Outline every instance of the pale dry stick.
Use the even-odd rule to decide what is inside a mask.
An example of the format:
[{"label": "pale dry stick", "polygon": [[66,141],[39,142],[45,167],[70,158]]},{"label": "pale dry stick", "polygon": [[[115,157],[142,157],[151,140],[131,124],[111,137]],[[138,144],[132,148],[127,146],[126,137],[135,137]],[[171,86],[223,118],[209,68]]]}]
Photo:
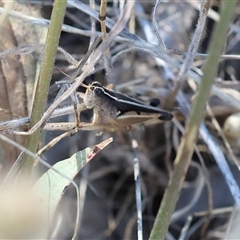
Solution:
[{"label": "pale dry stick", "polygon": [[[192,235],[198,231],[204,224],[207,219],[205,218],[207,217],[204,217],[202,218],[195,223],[192,223],[192,224],[188,231],[186,239],[190,239]],[[202,232],[199,234],[200,239],[203,239]],[[209,239],[212,239],[211,236],[207,235],[208,238],[209,236]]]},{"label": "pale dry stick", "polygon": [[[207,103],[207,110],[208,114],[211,118],[211,120],[214,126],[221,137],[222,138],[225,145],[229,153],[229,154],[233,161],[236,166],[237,166],[238,170],[240,170],[240,164],[239,164],[237,159],[234,154],[232,149],[228,141],[219,124],[215,117],[211,107]],[[189,79],[189,84],[196,93],[197,89],[196,83],[190,80]]]},{"label": "pale dry stick", "polygon": [[71,55],[72,54],[70,54],[65,50],[61,47],[58,46],[57,51],[61,52],[64,56],[66,60],[74,66],[77,67],[79,65],[78,61],[75,60]]},{"label": "pale dry stick", "polygon": [[141,189],[141,180],[140,169],[140,165],[139,160],[137,156],[138,144],[137,140],[133,138],[133,133],[131,137],[132,141],[132,146],[134,153],[133,163],[134,171],[135,189],[136,204],[137,210],[137,230],[138,240],[143,240],[143,233],[142,216],[142,208]]},{"label": "pale dry stick", "polygon": [[122,0],[124,1],[118,1],[119,3],[119,8],[120,12],[123,10],[124,6],[126,0]]},{"label": "pale dry stick", "polygon": [[135,34],[136,30],[136,21],[135,23],[136,16],[134,10],[130,18],[129,23],[129,31],[134,34]]},{"label": "pale dry stick", "polygon": [[129,19],[131,12],[132,9],[134,5],[134,1],[129,1],[117,22],[114,26],[101,45],[98,47],[93,55],[93,61],[88,65],[86,67],[82,73],[80,77],[76,78],[76,81],[73,83],[72,88],[68,89],[62,96],[60,96],[58,100],[50,106],[38,123],[34,125],[32,129],[31,129],[27,132],[15,132],[16,134],[23,135],[27,135],[31,134],[37,130],[45,122],[61,102],[71,95],[78,87],[89,74],[89,73],[105,51],[115,38],[123,29],[126,24],[128,19]]},{"label": "pale dry stick", "polygon": [[[28,43],[30,44],[26,44],[15,47],[4,51],[0,53],[0,59],[3,59],[9,56],[16,55],[26,55],[31,53],[37,50],[41,50],[43,51],[46,45],[47,44],[35,43]],[[68,62],[75,66],[79,65],[78,64],[78,62],[67,52],[62,48],[61,47],[57,47],[57,51],[61,52],[65,57]]]},{"label": "pale dry stick", "polygon": [[[96,38],[92,45],[89,48],[87,52],[83,58],[78,62],[76,62],[76,65],[77,67],[72,76],[66,76],[70,78],[70,79],[68,84],[72,84],[75,80],[78,75],[79,75],[82,70],[84,66],[87,62],[89,58],[93,52],[94,50],[100,42],[101,38],[99,37],[97,38]],[[64,85],[59,91],[54,101],[55,101],[62,95],[66,88],[70,88],[69,87],[68,85]],[[66,75],[66,74],[62,72],[62,73]],[[70,53],[69,55],[71,56]]]},{"label": "pale dry stick", "polygon": [[48,150],[54,146],[61,140],[66,137],[74,135],[76,133],[76,129],[75,131],[76,128],[73,128],[73,130],[71,130],[60,135],[52,140],[42,148],[39,151],[38,149],[37,155],[39,156],[44,153],[44,152]]},{"label": "pale dry stick", "polygon": [[[229,206],[231,207],[226,207],[215,209],[214,208],[212,213],[215,217],[215,215],[220,215],[233,212],[234,208],[233,206]],[[201,217],[206,215],[207,214],[209,213],[206,211],[201,211],[196,213],[195,212],[195,216],[197,216]]]},{"label": "pale dry stick", "polygon": [[[12,10],[7,14],[11,17],[23,20],[23,21],[27,21],[33,24],[38,25],[44,27],[49,27],[50,21],[50,20],[42,18],[38,18],[26,15],[13,10]],[[62,26],[62,31],[72,33],[81,35],[85,36],[90,37],[92,36],[92,32],[87,30],[83,30],[64,24]],[[4,11],[4,10],[1,6],[0,8],[0,13],[3,13]],[[100,32],[96,32],[96,37],[101,35],[101,33]]]},{"label": "pale dry stick", "polygon": [[105,20],[106,18],[107,0],[101,0],[99,15],[100,24],[101,26],[101,30],[103,34],[103,39],[106,38],[107,33],[106,28]]},{"label": "pale dry stick", "polygon": [[191,223],[193,219],[193,218],[192,214],[190,217],[189,215],[181,231],[181,233],[178,239],[179,240],[183,240],[187,239],[186,236],[188,232],[188,230],[190,227]]},{"label": "pale dry stick", "polygon": [[[29,123],[30,119],[29,117],[23,117],[25,118],[20,118],[7,121],[3,122],[0,122],[0,132],[9,132],[11,133],[18,130],[22,127],[24,128],[26,127],[27,129],[27,124]],[[51,116],[50,119],[58,117],[69,114],[73,114],[74,113],[74,109],[72,105],[64,107],[55,109],[55,110]],[[86,109],[82,104],[79,104],[78,107],[79,111],[82,111]]]},{"label": "pale dry stick", "polygon": [[[99,13],[83,3],[84,2],[79,1],[75,1],[69,0],[67,1],[70,6],[73,6],[78,9],[84,12],[90,16],[91,16],[97,20],[99,20]],[[138,42],[138,44],[142,46],[142,43],[146,43],[144,40],[139,37],[135,35],[130,33],[129,31],[124,28],[123,28],[121,32],[119,34],[121,37],[126,39],[130,41],[131,42]],[[115,23],[113,20],[107,17],[106,16],[105,22],[106,26],[110,29],[111,29],[114,27]],[[135,1],[134,0],[130,2],[134,4]],[[120,15],[124,14],[123,13],[122,10]],[[127,4],[129,4],[129,1],[127,1]],[[126,10],[126,7],[125,8]]]},{"label": "pale dry stick", "polygon": [[[208,17],[215,21],[216,22],[218,22],[220,18],[219,13],[218,13],[212,9],[210,8],[208,13]],[[186,0],[187,1],[189,5],[193,6],[196,10],[200,10],[201,9],[201,5],[200,3],[196,1]]]},{"label": "pale dry stick", "polygon": [[229,219],[227,225],[227,230],[226,228],[225,233],[223,239],[238,239],[239,237],[239,226],[240,214],[239,210],[235,205],[234,208],[229,217]]},{"label": "pale dry stick", "polygon": [[205,26],[208,11],[210,7],[210,0],[203,0],[201,6],[200,13],[197,25],[194,33],[187,53],[179,72],[175,80],[176,84],[171,94],[169,94],[168,99],[168,105],[171,106],[177,95],[179,91],[183,86],[185,82],[185,77],[190,69],[191,69],[192,64],[196,56]]},{"label": "pale dry stick", "polygon": [[[137,49],[143,51],[147,52],[154,56],[154,58],[157,64],[161,66],[164,70],[164,74],[166,79],[174,79],[175,77],[169,67],[167,63],[167,62],[172,61],[171,65],[175,64],[179,69],[179,64],[174,61],[170,58],[164,59],[167,57],[164,57],[164,53],[161,49],[160,51],[158,45],[156,45],[158,41],[156,37],[156,36],[152,30],[152,27],[149,22],[145,19],[141,17],[137,17],[137,19],[143,31],[148,42],[149,43],[143,44],[134,44]],[[145,14],[144,10],[139,1],[135,5],[135,9],[137,16],[140,15]],[[160,34],[159,37],[161,37]]]},{"label": "pale dry stick", "polygon": [[0,53],[0,59],[3,59],[7,57],[7,56],[18,55],[26,55],[32,53],[34,51],[39,50],[37,49],[43,50],[43,49],[45,46],[45,44],[41,44],[37,43],[39,44],[26,44],[9,49],[4,51]]},{"label": "pale dry stick", "polygon": [[[227,59],[227,60],[229,59],[240,60],[240,55],[238,54],[223,54],[218,57],[221,59]],[[166,52],[166,53],[178,55],[185,55],[183,56],[187,55],[187,52],[185,52],[173,49],[168,49]],[[196,53],[196,57],[205,59],[208,58],[209,54],[205,53]]]},{"label": "pale dry stick", "polygon": [[23,118],[15,119],[3,122],[0,123],[0,132],[10,132],[10,133],[25,126],[25,125],[29,124],[30,120],[30,118],[29,117],[25,117]]},{"label": "pale dry stick", "polygon": [[[106,19],[107,3],[109,1],[105,0],[101,0],[99,15],[100,26],[101,26],[102,38],[103,40],[106,38],[107,34],[106,24],[105,21]],[[106,75],[108,83],[113,81],[113,76],[112,78],[113,73],[111,70],[112,66],[111,65],[111,57],[110,48],[108,48],[104,54],[103,57],[104,62],[104,66],[106,70]]]},{"label": "pale dry stick", "polygon": [[[238,54],[222,54],[224,55],[220,55],[220,59],[227,59],[228,60],[229,59],[240,60],[240,55]],[[198,57],[207,58],[208,56],[208,54],[203,54],[199,53],[195,55]]]},{"label": "pale dry stick", "polygon": [[[95,39],[96,31],[96,20],[91,16],[90,15],[91,27],[91,31],[93,34],[90,38],[89,47],[89,49],[91,45],[93,45]],[[95,9],[95,0],[89,0],[90,6],[94,11]],[[91,61],[91,55],[89,58],[89,61]]]},{"label": "pale dry stick", "polygon": [[[79,212],[79,205],[80,195],[79,191],[78,186],[75,181],[70,178],[56,169],[37,155],[33,153],[19,144],[8,138],[7,137],[0,134],[0,139],[6,142],[7,142],[20,150],[28,155],[34,159],[35,159],[41,163],[43,165],[52,170],[67,180],[73,185],[76,190],[77,198],[77,212]],[[79,222],[79,217],[77,213],[75,226],[74,230],[74,234],[72,239],[76,239],[77,233]],[[2,190],[4,186],[2,183],[0,187]]]},{"label": "pale dry stick", "polygon": [[158,43],[162,51],[165,52],[167,49],[165,44],[160,34],[160,30],[158,26],[158,24],[156,20],[157,9],[159,5],[162,1],[163,0],[157,0],[154,6],[152,14],[152,24],[153,28],[158,40]]},{"label": "pale dry stick", "polygon": [[[90,47],[92,45],[94,41],[94,37],[96,32],[96,20],[91,16],[90,15],[91,25],[91,32],[93,33],[93,37],[92,35],[90,39],[90,45],[89,43]],[[95,0],[89,0],[89,2],[91,9],[95,10]]]},{"label": "pale dry stick", "polygon": [[[79,106],[80,108],[79,104],[80,106],[76,93],[74,93],[70,95],[73,105],[74,112],[75,116],[76,125],[78,126],[78,124],[80,120],[80,111]],[[54,100],[54,103],[66,90],[67,89],[71,88],[71,84],[69,83],[65,83],[60,89],[57,95]],[[49,119],[46,120],[46,123],[51,117],[50,115]],[[83,110],[85,110],[84,106],[83,105]],[[42,127],[46,124],[45,122],[43,126],[42,124]]]},{"label": "pale dry stick", "polygon": [[83,59],[82,59],[78,65],[78,66],[73,75],[71,78],[72,81],[75,81],[75,78],[79,75],[87,61],[100,42],[101,41],[101,37],[97,37],[93,43],[89,48]]}]

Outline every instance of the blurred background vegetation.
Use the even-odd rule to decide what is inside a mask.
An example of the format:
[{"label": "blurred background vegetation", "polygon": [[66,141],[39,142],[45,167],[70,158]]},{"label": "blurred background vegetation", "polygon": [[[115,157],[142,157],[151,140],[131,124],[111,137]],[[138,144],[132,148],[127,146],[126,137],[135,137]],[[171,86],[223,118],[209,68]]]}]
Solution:
[{"label": "blurred background vegetation", "polygon": [[[173,164],[182,136],[181,127],[185,127],[186,119],[176,99],[171,99],[172,105],[168,105],[174,79],[180,69],[170,61],[157,61],[154,55],[142,49],[132,49],[131,43],[124,38],[113,42],[110,49],[112,63],[108,71],[102,58],[97,64],[95,73],[85,79],[85,84],[95,80],[105,85],[113,83],[116,90],[147,103],[157,97],[161,103],[161,108],[174,111],[176,121],[137,127],[134,133],[139,145],[138,156],[140,163],[142,182],[143,222],[144,239],[148,239],[165,190],[173,169]],[[86,184],[86,192],[81,195],[85,201],[77,239],[137,239],[135,189],[132,163],[134,155],[131,145],[131,138],[128,132],[103,133],[79,131],[75,135],[64,139],[43,154],[42,158],[52,165],[70,156],[81,149],[94,145],[109,137],[113,136],[114,141],[81,170],[75,180],[79,184]],[[205,142],[199,137],[192,159],[168,232],[166,239],[223,239],[239,233],[229,229],[230,222],[238,220],[232,216],[238,211],[234,207],[234,201],[226,182]],[[235,16],[229,30],[225,47],[223,51],[224,56],[219,59],[219,67],[214,86],[217,90],[211,94],[204,121],[210,135],[221,148],[222,152],[229,162],[231,170],[237,182],[240,182],[240,174],[238,168],[240,139],[240,118],[238,104],[240,100],[240,83],[239,54],[240,50],[239,33],[239,4],[235,12]],[[31,109],[35,82],[39,75],[43,51],[39,49],[31,54],[18,56],[10,56],[0,61],[0,121],[29,116]],[[10,3],[0,1],[1,11],[6,8],[11,13],[1,22],[0,52],[28,43],[45,43],[48,25],[43,19],[50,19],[53,5],[52,1],[23,0]],[[157,9],[156,16],[161,35],[168,49],[173,51],[166,55],[180,66],[190,43],[198,21],[200,1],[169,1],[160,4]],[[101,31],[99,22],[90,17],[86,10],[80,10],[68,4],[64,20],[65,27],[61,34],[59,45],[78,61],[84,57],[88,49],[92,32],[91,27],[95,24],[97,33]],[[70,239],[73,234],[76,215],[76,197],[74,187],[68,186],[59,204],[49,238]],[[127,26],[129,32],[144,39],[150,37],[147,27],[152,28],[152,11],[155,1],[137,1]],[[214,27],[218,19],[222,1],[214,0],[209,11],[201,43],[191,71],[201,76],[201,71],[207,57],[206,53],[211,40]],[[58,51],[48,94],[47,107],[51,105],[60,88],[56,82],[68,79],[65,74],[72,75],[76,67],[68,63],[63,55]],[[9,144],[1,141],[0,146],[2,176],[4,176],[17,158],[20,152]],[[189,73],[180,91],[187,100],[190,106],[195,96],[197,82]],[[117,22],[121,11],[121,1],[109,1],[107,8],[107,17]],[[39,141],[40,148],[63,132],[57,131],[43,131],[42,137]],[[90,1],[80,1],[99,12],[100,0]],[[26,137],[9,134],[5,134],[15,141],[24,146]],[[74,114],[57,118],[59,122],[74,121]],[[91,112],[87,111],[80,116],[86,121],[91,121]],[[63,107],[72,103],[70,98],[61,103]],[[187,229],[184,238],[180,237],[185,225]],[[176,50],[184,54],[175,54]],[[56,221],[58,226],[56,231]]]}]

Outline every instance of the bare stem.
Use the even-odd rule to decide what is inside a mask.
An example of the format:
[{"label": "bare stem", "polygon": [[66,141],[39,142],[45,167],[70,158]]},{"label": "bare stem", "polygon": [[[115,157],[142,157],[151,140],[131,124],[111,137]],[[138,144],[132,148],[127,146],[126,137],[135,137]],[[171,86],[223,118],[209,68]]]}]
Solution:
[{"label": "bare stem", "polygon": [[[52,12],[51,18],[44,55],[39,78],[37,83],[36,90],[34,98],[30,121],[30,128],[36,124],[41,118],[44,112],[50,83],[52,77],[52,73],[55,61],[55,57],[59,41],[60,36],[67,3],[66,0],[56,1],[55,0]],[[40,128],[37,131],[27,137],[25,147],[30,151],[34,153],[36,152],[38,143],[40,138]],[[31,156],[24,154],[23,158],[21,162],[21,169],[24,170],[24,173],[30,174],[33,163],[33,160]]]}]

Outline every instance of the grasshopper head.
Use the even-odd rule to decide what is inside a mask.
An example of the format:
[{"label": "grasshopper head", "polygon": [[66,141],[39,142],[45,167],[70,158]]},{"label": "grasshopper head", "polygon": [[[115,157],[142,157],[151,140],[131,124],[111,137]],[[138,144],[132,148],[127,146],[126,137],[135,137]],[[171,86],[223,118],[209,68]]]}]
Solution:
[{"label": "grasshopper head", "polygon": [[88,108],[92,108],[98,105],[100,98],[103,97],[104,93],[104,91],[102,85],[98,82],[94,82],[89,86],[88,86],[85,93],[84,98],[83,100],[87,107]]}]

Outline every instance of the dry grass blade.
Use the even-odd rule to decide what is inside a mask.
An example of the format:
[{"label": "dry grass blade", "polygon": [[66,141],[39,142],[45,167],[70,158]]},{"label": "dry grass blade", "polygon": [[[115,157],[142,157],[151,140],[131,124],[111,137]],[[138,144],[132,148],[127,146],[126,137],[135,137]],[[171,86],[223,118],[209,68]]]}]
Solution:
[{"label": "dry grass blade", "polygon": [[160,34],[160,30],[157,23],[156,18],[156,12],[159,5],[162,1],[163,0],[157,0],[154,6],[152,16],[152,22],[153,28],[157,37],[158,41],[158,43],[162,51],[165,52],[167,48],[166,47],[164,42]]},{"label": "dry grass blade", "polygon": [[210,0],[203,0],[201,6],[200,13],[197,25],[193,36],[185,58],[176,79],[176,84],[172,92],[169,96],[169,106],[171,106],[179,91],[182,88],[185,81],[185,78],[188,72],[191,68],[194,60],[196,56],[203,33],[206,21],[209,8],[211,3]]}]

